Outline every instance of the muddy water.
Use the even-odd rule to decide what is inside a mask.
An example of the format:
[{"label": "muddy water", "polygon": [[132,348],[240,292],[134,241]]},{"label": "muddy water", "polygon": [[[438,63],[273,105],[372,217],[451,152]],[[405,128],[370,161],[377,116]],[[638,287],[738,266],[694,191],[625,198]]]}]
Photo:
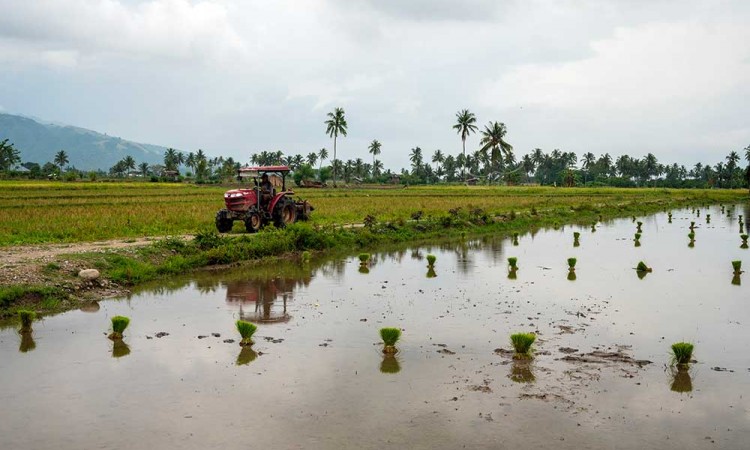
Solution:
[{"label": "muddy water", "polygon": [[[366,271],[352,255],[268,267],[201,274],[152,286],[126,299],[103,301],[97,306],[56,316],[35,324],[33,342],[10,329],[0,330],[0,449],[163,448],[261,448],[284,449],[393,448],[435,449],[476,448],[746,448],[750,438],[750,293],[748,273],[733,285],[731,260],[742,259],[750,267],[750,250],[741,249],[737,214],[750,217],[750,208],[738,206],[730,218],[717,207],[701,209],[700,217],[688,210],[675,211],[670,224],[665,213],[644,218],[640,248],[633,244],[635,225],[630,218],[598,224],[594,233],[589,227],[568,227],[521,235],[517,246],[507,239],[491,238],[376,253]],[[517,362],[498,349],[509,349],[509,333],[534,330],[538,335],[534,362]],[[674,372],[668,367],[670,343],[684,340],[696,343],[695,362],[687,372]],[[396,358],[384,358],[378,343],[378,328],[395,325],[405,329]],[[259,324],[252,352],[240,349],[233,322],[242,316]],[[124,344],[116,347],[106,337],[110,317],[119,314],[131,317]],[[516,279],[508,279],[506,258],[518,256]],[[654,269],[641,279],[633,269],[641,259]],[[569,280],[566,258],[578,257],[574,281]],[[696,245],[688,247],[689,221],[696,221]],[[426,254],[437,255],[434,273],[427,273]],[[581,232],[580,246],[573,247],[573,231]]]}]

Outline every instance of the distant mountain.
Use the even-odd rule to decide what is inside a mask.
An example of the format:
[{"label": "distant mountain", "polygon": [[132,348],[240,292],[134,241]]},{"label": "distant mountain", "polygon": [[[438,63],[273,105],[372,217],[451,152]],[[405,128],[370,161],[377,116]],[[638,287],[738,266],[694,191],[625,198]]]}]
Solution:
[{"label": "distant mountain", "polygon": [[69,156],[70,165],[83,170],[108,169],[125,156],[130,155],[139,163],[144,162],[151,164],[163,162],[165,147],[134,142],[77,127],[50,123],[22,116],[0,113],[0,140],[8,139],[20,152],[22,162],[35,162],[41,164],[53,161],[55,153],[64,149]]}]

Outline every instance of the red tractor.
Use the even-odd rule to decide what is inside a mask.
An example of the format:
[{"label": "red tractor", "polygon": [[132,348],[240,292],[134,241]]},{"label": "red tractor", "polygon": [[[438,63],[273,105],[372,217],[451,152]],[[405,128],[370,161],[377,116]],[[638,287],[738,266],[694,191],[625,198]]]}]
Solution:
[{"label": "red tractor", "polygon": [[[276,227],[281,228],[300,220],[307,220],[313,208],[307,201],[293,200],[294,191],[286,189],[286,178],[291,169],[286,166],[263,166],[240,168],[238,179],[252,179],[254,186],[250,188],[229,190],[224,194],[225,208],[218,211],[216,215],[215,222],[218,231],[222,233],[230,231],[233,226],[233,222],[237,220],[243,221],[248,232],[253,233],[258,231],[268,223],[273,223]],[[281,179],[281,190],[277,192],[278,183],[272,183],[271,178],[276,180]]]}]

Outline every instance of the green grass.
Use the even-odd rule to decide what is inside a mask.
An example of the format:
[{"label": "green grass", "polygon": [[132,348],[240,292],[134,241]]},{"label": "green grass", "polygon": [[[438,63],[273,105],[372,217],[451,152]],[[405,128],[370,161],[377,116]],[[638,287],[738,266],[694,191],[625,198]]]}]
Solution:
[{"label": "green grass", "polygon": [[678,343],[672,344],[671,349],[672,350],[673,362],[679,365],[685,365],[690,363],[694,349],[694,345],[690,343],[684,342],[680,342]]},{"label": "green grass", "polygon": [[508,259],[507,257],[508,264],[511,270],[513,270],[517,269],[517,262],[518,258],[516,257],[509,257]]},{"label": "green grass", "polygon": [[254,344],[252,338],[253,334],[257,331],[257,327],[255,324],[241,320],[237,320],[236,323],[236,327],[242,339],[241,338],[240,346],[249,346]]},{"label": "green grass", "polygon": [[124,331],[128,326],[130,322],[130,318],[123,316],[115,316],[111,318],[112,328],[113,332],[108,336],[112,339],[122,339]]},{"label": "green grass", "polygon": [[517,356],[524,357],[528,357],[530,354],[532,344],[536,341],[536,335],[533,333],[515,333],[510,336],[510,340]]},{"label": "green grass", "polygon": [[21,331],[26,332],[31,331],[33,322],[36,318],[36,312],[27,310],[19,310],[18,313],[19,319],[21,323]]},{"label": "green grass", "polygon": [[[223,207],[223,192],[238,185],[216,186],[201,186],[173,183],[0,181],[0,246],[56,242],[78,242],[108,239],[191,234],[199,230],[212,229],[216,211]],[[704,203],[741,201],[748,195],[746,190],[708,190],[585,188],[458,186],[437,185],[433,186],[413,186],[408,189],[294,189],[299,196],[309,200],[315,208],[311,221],[313,225],[360,223],[370,214],[379,221],[409,220],[414,211],[423,210],[423,218],[457,208],[480,208],[492,216],[500,215],[509,217],[520,212],[537,211],[540,216],[554,210],[595,211],[588,223],[600,215],[607,216],[623,207],[662,203],[661,210],[686,202]],[[243,226],[238,221],[235,233],[241,233]],[[142,209],[147,208],[150,214],[141,214]]]},{"label": "green grass", "polygon": [[436,261],[436,256],[431,254],[428,254],[426,257],[428,264],[430,267],[434,266]]},{"label": "green grass", "polygon": [[574,270],[577,262],[577,258],[572,257],[567,259],[567,262],[570,270]]},{"label": "green grass", "polygon": [[57,287],[32,285],[13,285],[0,287],[0,317],[9,314],[15,307],[28,304],[41,309],[49,311],[55,310],[61,300],[67,299],[68,295],[63,289]]},{"label": "green grass", "polygon": [[389,327],[385,327],[380,329],[379,333],[382,340],[384,344],[384,353],[395,353],[395,345],[399,340],[401,336],[401,330],[398,328]]}]

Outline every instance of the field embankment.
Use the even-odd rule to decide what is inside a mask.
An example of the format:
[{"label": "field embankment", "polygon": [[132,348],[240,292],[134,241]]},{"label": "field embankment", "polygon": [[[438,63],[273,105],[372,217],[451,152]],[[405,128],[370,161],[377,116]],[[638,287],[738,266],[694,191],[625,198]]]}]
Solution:
[{"label": "field embankment", "polygon": [[[117,238],[126,242],[137,238],[195,233],[195,239],[189,240],[177,237],[161,238],[148,245],[114,245],[80,253],[61,251],[0,266],[0,316],[9,315],[22,306],[48,313],[79,307],[84,302],[126,293],[129,286],[203,267],[226,265],[312,251],[372,249],[386,244],[411,243],[466,235],[523,233],[535,228],[574,223],[588,224],[609,218],[644,214],[693,204],[734,203],[748,199],[744,191],[713,190],[512,188],[502,187],[423,187],[398,190],[307,190],[298,192],[315,205],[314,220],[280,230],[268,229],[252,236],[238,231],[220,237],[213,230],[213,215],[220,207],[224,188],[136,183],[69,184],[65,183],[0,183],[0,244],[7,250],[23,252],[25,245],[52,242],[81,242]],[[96,268],[102,276],[95,280],[83,280],[76,275],[83,268]],[[367,214],[375,218],[362,228],[341,228],[344,223],[362,222]]]}]

